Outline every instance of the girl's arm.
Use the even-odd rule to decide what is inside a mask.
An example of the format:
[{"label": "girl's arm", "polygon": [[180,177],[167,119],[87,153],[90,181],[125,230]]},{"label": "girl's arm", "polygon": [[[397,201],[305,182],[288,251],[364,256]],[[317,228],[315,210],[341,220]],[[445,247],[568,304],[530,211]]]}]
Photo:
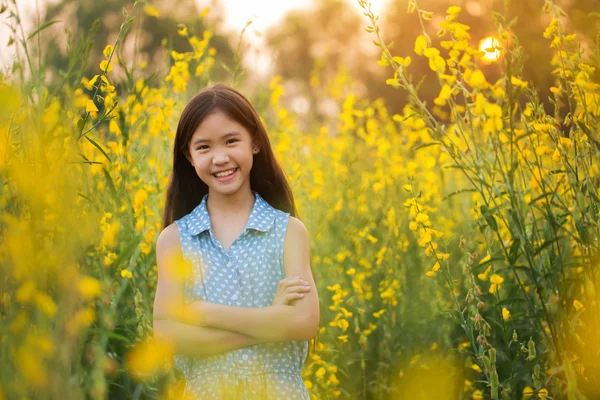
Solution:
[{"label": "girl's arm", "polygon": [[175,354],[182,354],[204,356],[229,351],[259,343],[262,341],[240,333],[211,327],[190,325],[190,316],[180,313],[185,309],[183,293],[184,282],[190,270],[186,265],[182,256],[178,230],[176,224],[171,224],[161,232],[157,241],[156,248],[158,279],[153,312],[153,325],[155,338],[167,341],[174,347]]},{"label": "girl's arm", "polygon": [[317,335],[319,328],[320,313],[318,295],[310,267],[309,238],[308,232],[302,222],[294,217],[290,217],[284,245],[284,268],[286,276],[299,276],[308,282],[311,288],[303,298],[295,300],[294,306],[286,305],[274,305],[267,307],[253,308],[230,306],[205,302],[195,302],[190,304],[189,309],[193,323],[204,326],[226,329],[267,341],[290,340],[308,340]]},{"label": "girl's arm", "polygon": [[165,340],[173,346],[175,354],[198,356],[207,356],[229,351],[259,343],[260,341],[251,337],[239,333],[215,328],[194,326],[170,319],[158,320],[154,319],[154,330],[155,338]]}]

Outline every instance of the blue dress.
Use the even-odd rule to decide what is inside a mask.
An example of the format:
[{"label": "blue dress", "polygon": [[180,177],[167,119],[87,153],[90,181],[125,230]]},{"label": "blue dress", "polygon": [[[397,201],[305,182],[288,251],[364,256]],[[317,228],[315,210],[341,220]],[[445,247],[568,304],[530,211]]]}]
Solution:
[{"label": "blue dress", "polygon": [[[185,283],[184,294],[186,302],[200,300],[227,305],[246,307],[269,307],[275,295],[278,282],[285,277],[283,262],[283,247],[289,214],[274,208],[265,201],[256,191],[252,190],[255,197],[255,202],[245,229],[226,250],[213,234],[206,204],[208,193],[193,211],[175,222],[178,228],[183,256],[190,261],[193,267],[193,278]],[[187,382],[185,394],[198,399],[309,399],[309,395],[300,374],[308,352],[308,341],[279,341],[258,344],[219,354],[202,357],[175,355],[176,366],[183,372]]]}]

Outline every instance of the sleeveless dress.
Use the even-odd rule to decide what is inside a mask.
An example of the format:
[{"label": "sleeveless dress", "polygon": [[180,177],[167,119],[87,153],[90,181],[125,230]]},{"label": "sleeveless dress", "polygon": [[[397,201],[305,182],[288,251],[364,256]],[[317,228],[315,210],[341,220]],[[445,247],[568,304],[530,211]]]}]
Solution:
[{"label": "sleeveless dress", "polygon": [[[184,284],[184,297],[186,302],[200,300],[227,305],[245,307],[269,307],[275,295],[278,282],[285,277],[283,262],[283,244],[290,214],[273,208],[256,191],[252,190],[255,197],[255,202],[245,229],[226,250],[213,233],[206,205],[208,194],[204,196],[200,204],[190,213],[175,222],[178,228],[183,256],[190,261],[193,267],[193,278]],[[184,398],[205,399],[291,399],[306,400],[310,398],[300,374],[308,352],[308,341],[279,341],[258,344],[219,354],[202,357],[175,355],[175,362],[187,380]]]}]

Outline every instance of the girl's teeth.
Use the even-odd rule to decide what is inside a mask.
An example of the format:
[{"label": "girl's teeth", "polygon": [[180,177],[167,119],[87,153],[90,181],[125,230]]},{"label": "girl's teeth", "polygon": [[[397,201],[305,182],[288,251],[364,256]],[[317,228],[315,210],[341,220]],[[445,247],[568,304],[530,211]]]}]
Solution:
[{"label": "girl's teeth", "polygon": [[218,177],[225,177],[230,175],[234,173],[235,171],[235,169],[230,170],[229,172],[225,173],[219,173],[215,175]]}]

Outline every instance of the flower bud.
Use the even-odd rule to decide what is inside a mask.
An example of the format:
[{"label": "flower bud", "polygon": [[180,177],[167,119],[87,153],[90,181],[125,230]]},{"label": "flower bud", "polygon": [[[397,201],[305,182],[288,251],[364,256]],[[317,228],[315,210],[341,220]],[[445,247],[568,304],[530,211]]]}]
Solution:
[{"label": "flower bud", "polygon": [[536,355],[535,342],[534,342],[531,337],[528,342],[528,350],[529,354],[527,358],[527,360],[532,360],[536,358]]}]

